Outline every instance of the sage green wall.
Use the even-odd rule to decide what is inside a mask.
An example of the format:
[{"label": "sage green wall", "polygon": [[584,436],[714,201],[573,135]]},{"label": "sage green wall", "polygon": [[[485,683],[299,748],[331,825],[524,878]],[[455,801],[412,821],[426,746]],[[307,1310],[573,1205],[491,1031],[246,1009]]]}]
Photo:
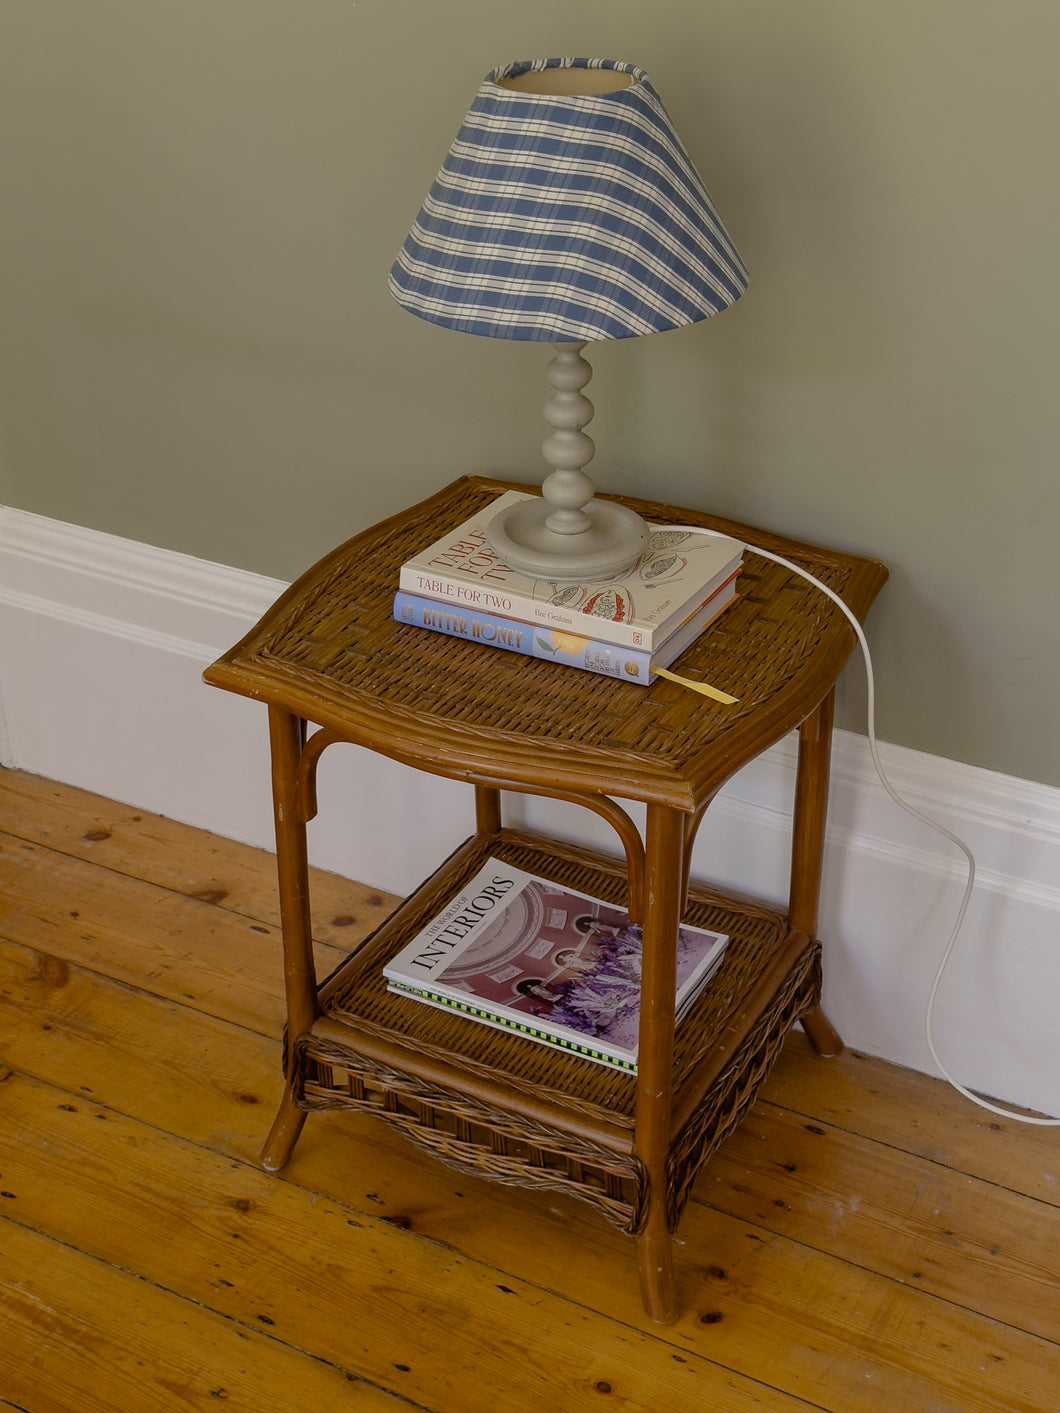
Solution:
[{"label": "sage green wall", "polygon": [[[869,623],[879,667],[881,736],[935,754],[1058,785],[1057,350],[1060,315],[1057,274],[1060,9],[1053,0],[466,0],[7,0],[0,12],[0,248],[0,500],[31,511],[279,577],[291,577],[335,542],[470,469],[538,477],[545,350],[446,334],[396,309],[384,289],[387,269],[484,71],[505,58],[593,52],[638,61],[653,78],[751,270],[751,290],[732,311],[695,328],[594,353],[598,484],[699,506],[884,559],[894,575]],[[861,692],[848,673],[841,721],[856,730]]]}]

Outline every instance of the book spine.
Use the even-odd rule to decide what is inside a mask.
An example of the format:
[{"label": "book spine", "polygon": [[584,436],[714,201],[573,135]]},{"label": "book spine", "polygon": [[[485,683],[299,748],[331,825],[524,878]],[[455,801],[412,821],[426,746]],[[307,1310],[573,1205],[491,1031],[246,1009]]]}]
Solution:
[{"label": "book spine", "polygon": [[526,1019],[513,1019],[497,1010],[485,1007],[472,1000],[458,1000],[432,988],[418,986],[388,976],[388,989],[430,1005],[464,1015],[468,1018],[499,1029],[505,1030],[628,1073],[637,1073],[636,1061],[619,1057],[592,1045],[591,1041],[571,1039],[548,1030]]},{"label": "book spine", "polygon": [[582,634],[465,607],[461,607],[399,590],[394,599],[393,617],[398,622],[527,656],[548,660],[640,685],[649,685],[652,679],[651,652],[623,647],[598,639],[586,639]]},{"label": "book spine", "polygon": [[446,605],[453,611],[493,614],[544,627],[559,632],[568,632],[613,646],[627,647],[650,654],[654,647],[658,628],[640,627],[569,609],[519,593],[506,590],[503,586],[469,583],[441,572],[427,572],[404,564],[399,575],[399,590]]}]

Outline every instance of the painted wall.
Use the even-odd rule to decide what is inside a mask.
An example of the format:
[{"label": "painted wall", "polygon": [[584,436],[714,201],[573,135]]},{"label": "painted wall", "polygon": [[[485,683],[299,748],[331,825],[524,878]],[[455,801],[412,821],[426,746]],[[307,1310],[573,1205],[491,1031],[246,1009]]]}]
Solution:
[{"label": "painted wall", "polygon": [[[870,621],[880,675],[880,735],[897,744],[1031,780],[1060,784],[1055,707],[1060,669],[1056,380],[1060,195],[1054,172],[1060,11],[1051,0],[654,0],[169,0],[8,0],[0,12],[0,193],[0,501],[38,514],[286,579],[337,541],[469,469],[538,477],[545,351],[443,333],[397,310],[385,291],[385,273],[483,73],[499,60],[549,53],[602,53],[639,62],[653,78],[751,270],[751,291],[731,312],[696,328],[595,352],[597,484],[696,505],[884,559],[894,575]],[[861,692],[851,675],[839,719],[857,730]]]}]

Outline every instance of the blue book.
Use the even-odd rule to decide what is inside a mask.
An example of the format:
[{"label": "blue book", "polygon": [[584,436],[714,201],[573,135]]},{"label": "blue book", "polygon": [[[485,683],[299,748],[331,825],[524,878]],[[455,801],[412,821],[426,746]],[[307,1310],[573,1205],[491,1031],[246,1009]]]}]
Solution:
[{"label": "blue book", "polygon": [[399,590],[394,598],[393,617],[398,622],[486,646],[554,662],[641,685],[650,685],[654,667],[668,667],[736,596],[735,575],[652,652],[579,635],[570,631],[481,611],[457,607],[430,598]]}]

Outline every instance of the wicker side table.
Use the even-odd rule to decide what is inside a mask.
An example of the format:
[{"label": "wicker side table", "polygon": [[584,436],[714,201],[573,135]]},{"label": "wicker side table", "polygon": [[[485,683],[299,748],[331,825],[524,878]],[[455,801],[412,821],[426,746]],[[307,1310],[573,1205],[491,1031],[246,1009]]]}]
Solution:
[{"label": "wicker side table", "polygon": [[[661,679],[645,688],[394,624],[390,608],[401,562],[510,488],[507,482],[464,477],[427,501],[342,545],[293,585],[246,638],[206,672],[207,682],[268,703],[288,1016],[284,1097],[262,1155],[270,1171],[285,1165],[308,1111],[351,1107],[378,1115],[451,1166],[510,1184],[546,1187],[588,1200],[636,1238],[644,1308],[661,1323],[679,1314],[670,1240],[698,1168],[746,1111],[791,1025],[799,1018],[819,1053],[837,1053],[842,1044],[820,1009],[820,947],[815,935],[826,809],[834,684],[854,641],[840,611],[806,582],[751,552],[739,581],[739,599],[679,660],[681,674],[722,686],[740,701],[724,707]],[[570,887],[622,904],[643,924],[644,949],[638,1074],[631,1076],[387,992],[381,966],[453,896],[490,853]],[[315,770],[327,745],[350,741],[426,771],[468,782],[476,789],[477,833],[320,987],[313,970],[305,827],[315,811]],[[689,883],[688,865],[695,833],[711,800],[733,772],[797,727],[799,744],[789,904],[785,913]],[[705,525],[772,550],[808,568],[863,616],[887,576],[883,567],[689,511],[629,500],[650,521]],[[623,861],[502,827],[502,790],[573,800],[605,817],[618,833]],[[731,934],[723,966],[674,1032],[675,941],[680,918]],[[644,842],[617,798],[646,805]]]}]

